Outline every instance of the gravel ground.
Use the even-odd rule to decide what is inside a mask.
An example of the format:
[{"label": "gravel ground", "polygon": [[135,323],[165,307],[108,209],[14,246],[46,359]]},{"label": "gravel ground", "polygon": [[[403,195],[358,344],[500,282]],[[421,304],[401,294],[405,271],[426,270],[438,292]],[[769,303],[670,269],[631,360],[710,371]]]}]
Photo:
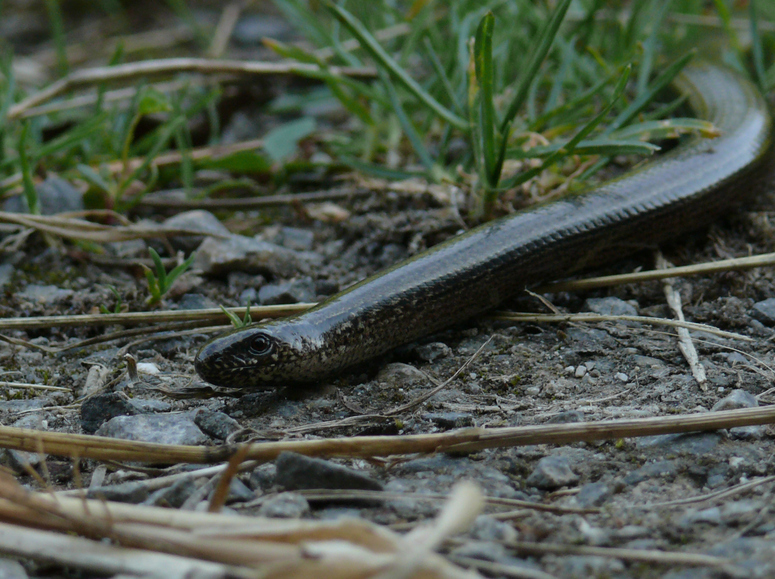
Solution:
[{"label": "gravel ground", "polygon": [[[362,369],[301,390],[225,392],[202,399],[185,395],[205,387],[193,373],[192,360],[206,333],[177,336],[127,346],[127,341],[51,355],[9,344],[0,344],[0,363],[8,380],[67,387],[68,393],[4,388],[0,420],[5,425],[178,444],[217,444],[229,440],[432,433],[473,426],[510,426],[674,415],[769,404],[772,378],[773,273],[764,268],[675,281],[688,319],[750,336],[750,343],[697,334],[693,337],[708,381],[700,388],[670,333],[637,323],[563,324],[509,323],[479,319],[406,347]],[[242,474],[233,489],[229,508],[242,514],[322,518],[355,515],[403,529],[436,514],[440,502],[418,498],[416,494],[445,493],[461,478],[476,481],[488,496],[559,507],[556,512],[490,505],[471,532],[449,548],[453,556],[475,558],[561,577],[767,577],[775,573],[775,514],[771,509],[772,480],[731,493],[720,492],[775,474],[772,430],[764,425],[706,433],[488,450],[464,456],[438,455],[384,463],[310,460],[291,454]],[[202,240],[197,270],[185,275],[163,305],[168,309],[313,300],[454,233],[459,227],[449,209],[425,197],[386,193],[340,206],[352,215],[339,225],[304,225],[292,212],[278,211],[276,223],[253,237]],[[77,253],[48,247],[34,239],[17,252],[5,256],[1,270],[3,317],[87,313],[116,302],[106,283],[114,286],[133,312],[143,308],[144,282],[138,270],[97,265]],[[764,197],[752,208],[664,249],[671,261],[683,264],[773,250],[766,219],[772,202]],[[127,502],[194,508],[211,490],[206,479],[151,492],[146,482],[149,475],[130,468],[100,469],[97,462],[83,461],[82,485],[91,485],[93,494]],[[594,311],[669,317],[660,281],[589,292],[545,295],[562,312]],[[330,426],[330,421],[384,412],[421,396],[468,362],[481,347],[481,351],[458,377],[424,403],[393,418],[368,420],[351,427]],[[312,485],[328,488],[382,490],[406,495],[372,502],[307,500],[302,491]],[[725,569],[639,561],[633,553],[657,551],[714,555],[731,560]],[[37,345],[61,345],[101,334],[101,328],[12,333]],[[603,555],[583,549],[577,554],[538,554],[507,546],[512,541],[637,550]],[[21,468],[26,460],[40,470],[40,456],[3,450],[1,463],[17,472],[19,481],[34,488],[37,483]],[[52,486],[61,489],[77,487],[69,460],[45,459]],[[247,266],[229,252],[241,244],[263,244],[263,267]],[[652,253],[644,252],[602,273],[651,267]],[[145,256],[142,243],[128,242],[109,247],[113,255],[129,258]],[[126,349],[140,362],[140,380],[128,380],[122,357]],[[529,296],[509,304],[515,311],[547,311],[539,301]],[[197,215],[175,217],[215,226],[216,220]],[[503,521],[496,513],[511,511]]]}]

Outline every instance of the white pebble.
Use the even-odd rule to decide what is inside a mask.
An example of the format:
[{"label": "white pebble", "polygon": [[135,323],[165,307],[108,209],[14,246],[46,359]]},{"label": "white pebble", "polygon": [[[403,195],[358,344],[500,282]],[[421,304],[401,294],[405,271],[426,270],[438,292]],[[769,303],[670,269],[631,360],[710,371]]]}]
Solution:
[{"label": "white pebble", "polygon": [[621,372],[617,372],[619,373],[616,373],[615,378],[624,383],[628,382],[629,378],[627,374]]},{"label": "white pebble", "polygon": [[583,365],[579,365],[576,369],[574,375],[577,378],[582,378],[586,375],[587,371],[587,367]]}]

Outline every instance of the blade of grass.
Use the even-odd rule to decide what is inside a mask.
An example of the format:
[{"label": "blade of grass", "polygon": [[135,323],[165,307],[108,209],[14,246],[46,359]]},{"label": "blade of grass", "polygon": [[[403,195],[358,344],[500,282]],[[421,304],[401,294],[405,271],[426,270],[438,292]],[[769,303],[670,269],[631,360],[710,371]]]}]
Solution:
[{"label": "blade of grass", "polygon": [[382,47],[376,39],[372,36],[361,22],[345,9],[326,0],[324,4],[334,15],[358,40],[363,48],[376,60],[378,64],[389,72],[391,76],[400,82],[404,87],[437,115],[457,128],[464,131],[468,129],[466,121],[442,105],[413,79]]},{"label": "blade of grass", "polygon": [[537,74],[539,68],[547,56],[572,0],[562,0],[557,6],[541,32],[535,50],[531,55],[526,68],[519,83],[516,93],[509,106],[501,125],[501,132],[504,133],[507,124],[513,121],[526,99]]},{"label": "blade of grass", "polygon": [[627,65],[624,70],[616,86],[612,97],[606,107],[591,120],[563,147],[551,155],[539,166],[516,176],[506,182],[503,187],[509,188],[514,187],[530,179],[574,152],[576,146],[586,138],[605,118],[622,95],[631,72],[631,65]]},{"label": "blade of grass", "polygon": [[[574,149],[574,153],[582,155],[605,155],[609,156],[637,154],[648,155],[660,149],[657,145],[637,140],[624,140],[602,138],[598,139],[585,140],[578,143]],[[567,146],[564,142],[550,145],[534,147],[526,151],[521,149],[509,149],[508,153],[509,159],[541,158],[546,158]]]},{"label": "blade of grass", "polygon": [[395,87],[389,76],[384,71],[380,71],[380,75],[385,86],[393,109],[404,132],[411,144],[421,163],[430,175],[434,166],[434,162],[424,144],[422,139],[406,114]]},{"label": "blade of grass", "polygon": [[672,0],[661,0],[658,7],[655,11],[655,18],[653,18],[649,35],[643,45],[643,53],[640,66],[638,68],[638,76],[636,86],[636,94],[639,95],[646,91],[651,74],[658,44],[659,36],[668,8]]},{"label": "blade of grass", "polygon": [[450,79],[445,70],[438,55],[433,46],[433,44],[427,35],[423,40],[426,51],[431,65],[434,70],[457,114],[462,116],[463,112],[461,104]]},{"label": "blade of grass", "polygon": [[484,175],[488,188],[496,187],[498,182],[500,167],[497,167],[495,133],[496,116],[494,108],[493,95],[493,81],[492,40],[494,24],[494,14],[489,10],[481,20],[477,29],[474,44],[474,57],[476,81],[478,86],[479,118],[479,131],[482,141],[482,151],[484,163]]},{"label": "blade of grass", "polygon": [[21,133],[18,142],[18,151],[23,184],[24,195],[26,200],[29,213],[36,215],[40,213],[37,191],[35,189],[32,177],[32,170],[27,153],[27,144],[30,122],[28,121],[23,123]]}]

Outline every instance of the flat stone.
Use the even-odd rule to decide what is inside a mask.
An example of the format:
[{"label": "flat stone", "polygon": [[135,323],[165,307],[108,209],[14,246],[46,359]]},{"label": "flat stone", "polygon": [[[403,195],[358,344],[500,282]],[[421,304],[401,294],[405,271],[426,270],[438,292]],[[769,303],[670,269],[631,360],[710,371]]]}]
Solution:
[{"label": "flat stone", "polygon": [[366,475],[354,470],[325,460],[307,457],[296,453],[282,452],[275,461],[276,469],[276,483],[281,487],[287,490],[314,489],[346,489],[383,490],[382,484]]},{"label": "flat stone", "polygon": [[661,452],[666,452],[674,454],[703,455],[708,453],[715,449],[718,445],[721,439],[720,435],[714,432],[706,433],[656,435],[656,436],[641,437],[636,440],[636,445],[640,448],[652,448]]},{"label": "flat stone", "polygon": [[80,410],[80,416],[81,426],[84,431],[91,434],[97,431],[103,423],[117,416],[128,415],[133,415],[141,413],[136,405],[132,404],[128,398],[116,392],[105,392],[85,399],[81,405]]},{"label": "flat stone", "polygon": [[571,468],[570,462],[566,457],[558,456],[548,456],[541,459],[534,470],[528,477],[526,482],[528,486],[536,487],[542,490],[555,490],[565,486],[569,486],[578,482],[579,478]]},{"label": "flat stone", "polygon": [[168,487],[160,489],[152,493],[144,500],[144,504],[172,508],[180,508],[192,494],[199,489],[193,477],[184,477],[174,483]]},{"label": "flat stone", "polygon": [[769,298],[754,304],[750,312],[751,316],[756,320],[766,325],[771,325],[775,324],[775,298]]},{"label": "flat stone", "polygon": [[164,414],[162,415],[151,415],[117,416],[102,424],[96,432],[97,435],[129,440],[179,445],[204,445],[210,440],[194,423],[188,414]]},{"label": "flat stone", "polygon": [[741,389],[735,389],[729,393],[726,397],[718,401],[711,409],[713,411],[720,411],[737,409],[758,407],[758,400],[750,393]]},{"label": "flat stone", "polygon": [[277,472],[275,464],[270,463],[260,465],[251,473],[249,481],[250,487],[255,490],[267,491],[275,485]]},{"label": "flat stone", "polygon": [[163,222],[163,227],[169,229],[178,229],[202,232],[202,235],[193,235],[169,236],[169,241],[173,248],[189,253],[197,249],[208,235],[221,236],[231,236],[229,231],[210,211],[200,210],[191,210],[174,215]]},{"label": "flat stone", "polygon": [[195,263],[198,268],[202,270],[205,275],[216,276],[222,275],[236,270],[256,274],[268,275],[272,277],[290,277],[299,273],[307,273],[308,266],[297,252],[277,245],[249,237],[237,235],[232,235],[226,239],[206,238],[199,247]]},{"label": "flat stone", "polygon": [[198,409],[194,415],[194,423],[206,434],[216,439],[225,440],[233,433],[239,431],[242,427],[238,422],[226,414],[222,412],[213,411],[205,409]]},{"label": "flat stone", "polygon": [[624,476],[623,482],[628,485],[634,485],[653,478],[673,478],[677,473],[677,465],[675,461],[658,461],[656,462],[648,463],[636,470],[631,472]]},{"label": "flat stone", "polygon": [[584,413],[576,410],[572,410],[568,411],[561,412],[556,415],[552,417],[546,422],[552,424],[558,424],[573,423],[584,422]]},{"label": "flat stone", "polygon": [[142,482],[133,481],[114,485],[110,485],[91,488],[87,490],[87,498],[137,504],[141,503],[149,497],[148,486]]},{"label": "flat stone", "polygon": [[310,506],[307,500],[301,494],[290,492],[285,492],[272,497],[262,504],[258,511],[259,516],[278,518],[291,518],[295,519],[300,518],[310,513]]},{"label": "flat stone", "polygon": [[441,413],[426,413],[422,415],[422,418],[431,422],[444,429],[461,428],[474,425],[474,416],[468,413],[452,412],[443,412]]},{"label": "flat stone", "polygon": [[314,282],[310,277],[306,276],[305,277],[281,283],[263,285],[259,290],[257,295],[260,305],[273,305],[314,302],[316,297],[316,291]]},{"label": "flat stone", "polygon": [[597,507],[602,505],[611,497],[612,493],[611,489],[607,484],[600,482],[596,482],[583,485],[580,490],[574,497],[578,505],[583,508]]},{"label": "flat stone", "polygon": [[275,237],[274,242],[292,250],[301,251],[308,251],[312,249],[314,245],[314,232],[308,229],[304,229],[286,226],[281,228]]},{"label": "flat stone", "polygon": [[615,297],[605,297],[601,298],[589,298],[585,300],[582,310],[589,311],[604,315],[623,315],[634,316],[638,315],[638,311],[633,305]]},{"label": "flat stone", "polygon": [[452,348],[441,342],[431,342],[433,343],[424,344],[417,346],[414,350],[415,355],[421,360],[428,362],[432,362],[437,359],[446,358],[452,354]]},{"label": "flat stone", "polygon": [[46,285],[28,284],[24,289],[17,294],[20,298],[43,305],[54,304],[68,299],[74,295],[73,290],[65,289],[60,288],[54,285]]}]

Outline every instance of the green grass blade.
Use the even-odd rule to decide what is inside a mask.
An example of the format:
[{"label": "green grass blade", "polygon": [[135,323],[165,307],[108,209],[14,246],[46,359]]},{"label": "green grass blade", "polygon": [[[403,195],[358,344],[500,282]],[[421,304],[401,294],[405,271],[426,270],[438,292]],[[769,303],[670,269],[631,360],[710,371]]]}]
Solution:
[{"label": "green grass blade", "polygon": [[343,8],[328,1],[324,3],[335,16],[358,40],[363,48],[376,60],[378,64],[389,72],[391,76],[397,80],[411,93],[440,117],[459,129],[465,131],[468,127],[466,121],[445,107],[424,89],[386,52],[375,38],[368,31],[362,23],[349,12]]},{"label": "green grass blade", "polygon": [[[606,138],[597,138],[579,142],[574,149],[574,154],[585,155],[604,155],[608,156],[640,154],[647,155],[659,150],[659,146],[638,140],[630,140]],[[549,157],[561,149],[567,147],[567,143],[556,143],[551,145],[534,147],[526,151],[519,149],[509,149],[508,153],[509,159],[543,158]]]},{"label": "green grass blade", "polygon": [[572,0],[561,0],[550,17],[540,35],[535,50],[531,55],[526,68],[523,74],[513,99],[502,122],[501,132],[504,132],[507,124],[512,122],[523,105],[529,93],[531,87],[536,77],[539,68],[549,52],[570,4]]},{"label": "green grass blade", "polygon": [[18,150],[23,186],[24,195],[26,200],[29,213],[36,214],[40,213],[38,196],[32,177],[32,167],[27,154],[27,143],[30,123],[28,121],[23,124],[21,133],[18,143]]},{"label": "green grass blade", "polygon": [[161,259],[159,255],[153,247],[149,247],[149,253],[156,269],[156,279],[158,282],[159,289],[163,292],[167,285],[167,275]]},{"label": "green grass blade", "polygon": [[406,114],[395,87],[393,83],[387,74],[381,71],[382,80],[387,90],[392,107],[404,132],[411,144],[421,163],[430,174],[433,168],[434,162],[430,155],[421,138],[411,121]]},{"label": "green grass blade", "polygon": [[494,88],[493,82],[492,42],[494,23],[494,16],[492,12],[487,12],[481,20],[477,29],[474,45],[475,76],[478,87],[479,121],[486,182],[489,187],[496,187],[499,177],[500,167],[497,168],[495,124],[496,124],[493,97]]},{"label": "green grass blade", "polygon": [[655,96],[660,91],[670,84],[677,75],[692,58],[695,54],[695,50],[691,50],[667,67],[651,84],[647,90],[637,96],[611,123],[606,130],[608,134],[625,125],[639,113]]},{"label": "green grass blade", "polygon": [[672,0],[661,0],[651,24],[651,30],[646,40],[643,44],[643,54],[640,65],[638,68],[638,76],[636,86],[636,94],[639,95],[646,91],[653,67],[654,60],[658,46],[659,35],[667,12],[667,9]]},{"label": "green grass blade", "polygon": [[751,49],[754,67],[756,81],[761,91],[766,93],[766,74],[764,62],[764,51],[761,37],[759,33],[757,10],[757,0],[749,0],[749,9],[751,40]]},{"label": "green grass blade", "polygon": [[463,115],[463,109],[450,79],[445,70],[437,53],[434,48],[430,39],[427,35],[423,40],[425,48],[429,58],[430,63],[436,75],[440,81],[449,99],[458,115]]}]

